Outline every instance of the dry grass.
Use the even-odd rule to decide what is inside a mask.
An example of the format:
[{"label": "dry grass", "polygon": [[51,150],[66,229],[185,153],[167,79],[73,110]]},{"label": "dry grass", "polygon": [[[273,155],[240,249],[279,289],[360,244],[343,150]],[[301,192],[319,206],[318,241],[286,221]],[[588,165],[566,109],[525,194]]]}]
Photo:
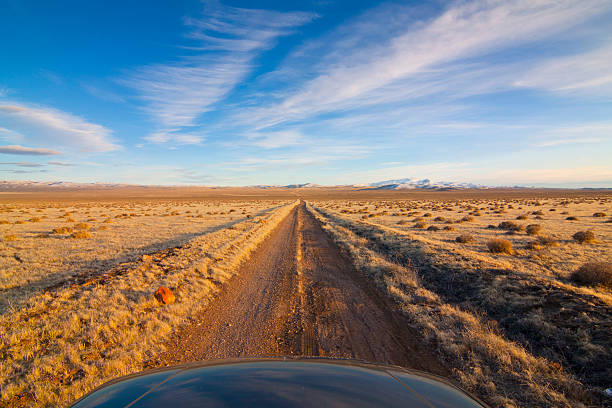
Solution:
[{"label": "dry grass", "polygon": [[571,274],[571,279],[574,281],[584,285],[601,285],[612,289],[612,263],[608,262],[590,262],[583,265]]},{"label": "dry grass", "polygon": [[[612,375],[612,320],[612,292],[604,285],[584,286],[571,279],[572,272],[594,259],[610,262],[612,251],[612,235],[605,218],[591,216],[596,212],[610,213],[612,200],[609,196],[544,199],[519,199],[455,200],[450,193],[447,200],[393,200],[375,202],[379,212],[386,209],[391,215],[361,220],[358,215],[364,208],[373,206],[373,201],[321,201],[312,203],[330,232],[349,252],[360,266],[394,298],[406,297],[403,307],[428,337],[465,387],[475,392],[494,406],[599,406],[603,404],[602,393]],[[460,234],[472,235],[473,242],[456,242],[457,232],[441,230],[434,234],[397,223],[398,218],[416,216],[425,212],[432,213],[432,219],[459,220],[467,214],[481,213],[471,223],[452,223]],[[502,225],[512,229],[500,231],[499,224],[523,214],[535,217],[546,235],[533,238],[516,220]],[[489,252],[486,242],[503,237],[513,245],[514,257]],[[576,231],[594,231],[598,240],[592,245],[581,245],[572,238]],[[507,361],[510,348],[523,355],[519,362],[500,366],[499,361]],[[468,324],[454,318],[479,321],[474,333],[467,334]],[[400,280],[389,286],[397,277],[403,276],[416,284],[415,289]],[[564,219],[571,211],[579,220],[569,223]],[[429,298],[435,298],[439,303],[433,310]],[[549,367],[555,369],[557,374],[546,374]],[[489,340],[488,330],[498,337]]]},{"label": "dry grass", "polygon": [[380,288],[397,301],[403,311],[424,334],[424,338],[438,351],[441,360],[451,367],[455,377],[465,388],[478,395],[494,407],[548,407],[552,406],[579,407],[590,398],[582,385],[558,365],[544,358],[534,356],[518,344],[506,339],[494,323],[481,316],[470,313],[445,302],[443,297],[423,286],[418,271],[390,261],[366,236],[389,237],[389,232],[383,233],[373,231],[367,226],[360,226],[344,220],[326,216],[324,212],[315,211],[315,215],[324,223],[324,227],[336,241],[345,248],[359,269],[376,281]]},{"label": "dry grass", "polygon": [[501,254],[507,254],[512,255],[514,254],[514,250],[511,242],[504,239],[500,239],[496,238],[498,239],[493,239],[487,242],[487,246],[488,250],[492,253]]},{"label": "dry grass", "polygon": [[580,231],[575,233],[572,237],[575,240],[581,244],[590,243],[595,243],[596,239],[595,234],[591,231]]},{"label": "dry grass", "polygon": [[[132,260],[83,269],[45,276],[44,291],[33,285],[14,286],[3,293],[9,302],[0,317],[0,405],[15,407],[53,407],[64,406],[108,379],[142,370],[145,363],[162,350],[168,336],[211,299],[253,249],[289,212],[292,206],[286,202],[254,201],[204,204],[151,203],[145,206],[126,206],[118,211],[128,214],[106,231],[97,230],[91,239],[75,241],[56,236],[43,241],[35,238],[35,230],[30,230],[21,247],[5,247],[22,260],[5,264],[0,279],[5,284],[22,276],[14,265],[18,264],[41,274],[50,270],[31,263],[53,250],[53,257],[60,258],[72,251],[61,251],[67,245],[79,256],[100,258],[105,251],[115,252],[113,237],[123,237],[118,243],[127,249],[132,232],[142,247],[129,255]],[[199,231],[194,234],[180,235],[175,239],[163,241],[163,246],[149,246],[144,239],[154,239],[167,234],[166,225],[160,218],[142,215],[152,207],[181,213],[167,217],[183,231]],[[90,206],[71,208],[71,216],[89,220],[91,212],[117,212],[117,204],[110,203],[94,209]],[[161,286],[169,287],[176,297],[176,303],[160,306],[152,294]],[[251,218],[238,215],[220,216],[229,206],[251,211]],[[192,213],[206,207],[213,215],[196,223]],[[57,222],[57,209],[49,208],[50,223]],[[145,217],[150,220],[151,229],[134,221]],[[41,225],[36,230],[49,230],[51,226]],[[26,255],[33,247],[39,252]],[[12,266],[15,275],[7,274]],[[78,229],[76,233],[90,233]],[[88,258],[88,265],[96,265]],[[144,256],[142,251],[154,254]]]}]

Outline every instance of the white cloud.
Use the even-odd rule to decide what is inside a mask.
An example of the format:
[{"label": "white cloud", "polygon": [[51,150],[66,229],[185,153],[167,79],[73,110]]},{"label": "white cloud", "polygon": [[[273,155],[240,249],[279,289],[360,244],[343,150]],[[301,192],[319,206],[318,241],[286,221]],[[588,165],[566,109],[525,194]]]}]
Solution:
[{"label": "white cloud", "polygon": [[44,155],[58,155],[62,153],[54,149],[38,148],[33,148],[25,147],[17,145],[10,145],[8,146],[0,146],[0,153],[4,154],[23,155],[37,155],[35,156]]},{"label": "white cloud", "polygon": [[30,167],[34,168],[39,167],[43,167],[44,165],[39,163],[27,162],[0,162],[0,165],[13,165],[21,167]]},{"label": "white cloud", "polygon": [[536,147],[549,147],[561,145],[574,144],[602,143],[608,141],[612,141],[612,124],[606,123],[587,123],[579,125],[570,125],[562,127],[555,127],[538,132],[534,132],[538,140],[535,144]]},{"label": "white cloud", "polygon": [[189,34],[189,38],[197,42],[197,47],[189,47],[199,53],[187,57],[173,63],[155,64],[136,69],[123,83],[135,89],[146,104],[144,110],[151,115],[166,136],[149,136],[155,140],[168,139],[163,141],[175,140],[178,136],[173,133],[167,133],[167,129],[188,127],[196,125],[198,117],[211,109],[212,105],[224,98],[236,85],[244,79],[253,67],[253,60],[261,52],[272,47],[278,37],[289,34],[291,30],[312,20],[313,15],[299,12],[285,13],[271,11],[246,9],[224,6],[217,3],[207,3],[204,12],[204,17],[200,19],[189,19],[185,22],[192,30]]},{"label": "white cloud", "polygon": [[[346,36],[336,45],[333,36],[323,38],[314,48],[326,54],[320,58],[327,64],[317,68],[317,75],[297,89],[291,86],[281,101],[262,108],[255,108],[244,113],[243,117],[251,123],[263,123],[260,127],[269,126],[318,114],[397,100],[407,100],[448,89],[448,82],[463,84],[462,88],[468,92],[474,87],[483,92],[499,86],[510,87],[516,74],[507,68],[503,69],[505,82],[489,73],[492,67],[466,64],[467,59],[482,56],[494,51],[543,39],[565,30],[611,8],[611,2],[600,0],[588,0],[577,2],[572,0],[506,1],[481,1],[457,2],[431,21],[411,21],[400,34],[394,26],[391,37],[384,37],[386,26],[385,21],[395,16],[378,12],[379,24],[370,23],[369,34],[383,39],[370,46],[361,46],[351,39],[361,38],[362,34],[351,30],[342,31]],[[393,12],[411,13],[411,9],[397,10]]]},{"label": "white cloud", "polygon": [[89,122],[77,116],[51,108],[33,107],[17,104],[0,105],[0,119],[4,120],[9,128],[18,130],[28,142],[40,144],[51,144],[58,147],[88,152],[105,152],[118,149],[118,145],[111,140],[111,130],[103,126]]},{"label": "white cloud", "polygon": [[520,79],[514,85],[521,87],[539,88],[554,91],[578,92],[587,90],[597,92],[608,96],[612,95],[612,44],[585,53],[549,60],[529,71]]},{"label": "white cloud", "polygon": [[144,137],[143,139],[152,143],[158,144],[162,144],[170,142],[173,142],[180,145],[197,145],[202,143],[206,139],[202,136],[197,134],[191,133],[179,133],[171,131],[161,131],[152,133]]},{"label": "white cloud", "polygon": [[303,139],[303,135],[299,132],[295,130],[287,130],[285,131],[269,132],[261,134],[253,134],[248,136],[252,145],[268,149],[273,149],[298,145]]}]

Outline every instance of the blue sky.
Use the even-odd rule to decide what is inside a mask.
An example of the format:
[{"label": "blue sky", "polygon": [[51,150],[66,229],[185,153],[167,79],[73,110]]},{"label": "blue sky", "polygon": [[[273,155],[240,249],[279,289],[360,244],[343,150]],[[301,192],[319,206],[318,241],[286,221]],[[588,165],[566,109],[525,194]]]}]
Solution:
[{"label": "blue sky", "polygon": [[324,1],[203,1],[146,2],[1,0],[0,5],[0,179],[14,180],[219,185],[283,184],[309,182],[324,184],[363,183],[403,177],[497,185],[528,185],[562,187],[612,187],[612,3],[608,0],[542,0],[394,2]]}]

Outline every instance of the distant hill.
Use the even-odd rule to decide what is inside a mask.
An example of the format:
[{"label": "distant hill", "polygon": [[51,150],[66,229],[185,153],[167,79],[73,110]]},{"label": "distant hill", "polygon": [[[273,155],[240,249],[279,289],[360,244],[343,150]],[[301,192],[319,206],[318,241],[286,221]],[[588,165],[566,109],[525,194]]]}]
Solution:
[{"label": "distant hill", "polygon": [[478,185],[471,183],[462,183],[441,181],[439,182],[433,182],[429,179],[402,178],[402,179],[387,180],[368,184],[364,189],[393,190],[416,189],[443,190],[468,189],[475,189],[488,188],[485,186]]}]

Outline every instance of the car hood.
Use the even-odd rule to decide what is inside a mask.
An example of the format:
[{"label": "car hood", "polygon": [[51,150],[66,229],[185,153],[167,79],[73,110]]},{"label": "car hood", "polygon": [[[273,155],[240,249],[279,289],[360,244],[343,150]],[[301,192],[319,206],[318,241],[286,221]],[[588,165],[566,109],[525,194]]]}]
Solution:
[{"label": "car hood", "polygon": [[72,408],[128,407],[133,408],[182,407],[317,407],[353,407],[480,408],[485,406],[443,378],[420,372],[392,366],[384,366],[349,360],[300,358],[296,359],[246,359],[205,362],[154,370],[113,380],[77,401]]}]

